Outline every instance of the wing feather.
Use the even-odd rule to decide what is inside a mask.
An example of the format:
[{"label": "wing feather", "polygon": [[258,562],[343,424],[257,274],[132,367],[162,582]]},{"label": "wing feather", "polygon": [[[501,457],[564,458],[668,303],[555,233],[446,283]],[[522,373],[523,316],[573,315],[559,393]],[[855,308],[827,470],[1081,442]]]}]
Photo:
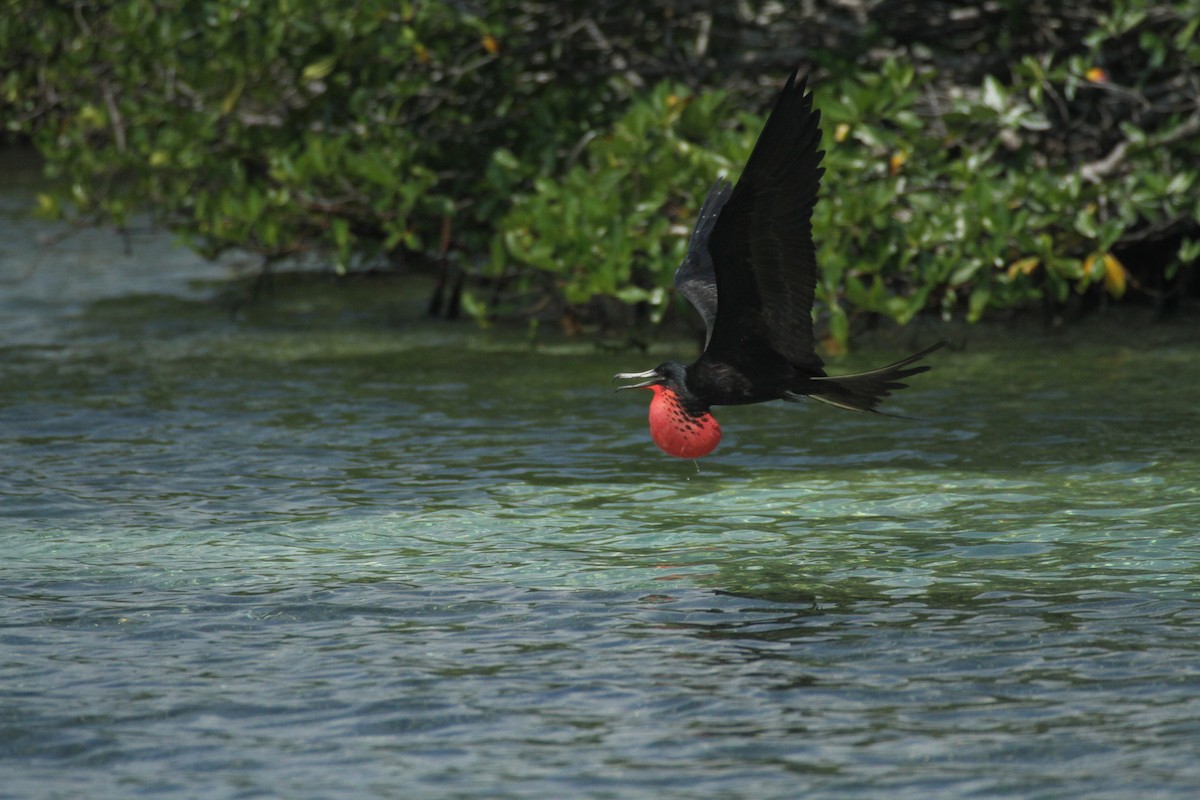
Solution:
[{"label": "wing feather", "polygon": [[729,198],[733,186],[721,176],[713,185],[700,209],[696,223],[690,238],[684,260],[675,272],[674,281],[677,291],[687,299],[700,314],[706,326],[706,348],[711,337],[718,307],[716,278],[712,258],[708,246],[708,242],[717,219]]},{"label": "wing feather", "polygon": [[814,350],[812,312],[817,272],[815,248],[812,238],[811,219],[823,173],[819,111],[813,109],[812,94],[805,94],[806,79],[797,84],[793,72],[768,119],[737,184],[720,208],[707,240],[707,255],[711,260],[719,302],[710,330],[704,358],[738,364],[739,355],[773,350],[794,365],[819,374],[823,363]]}]

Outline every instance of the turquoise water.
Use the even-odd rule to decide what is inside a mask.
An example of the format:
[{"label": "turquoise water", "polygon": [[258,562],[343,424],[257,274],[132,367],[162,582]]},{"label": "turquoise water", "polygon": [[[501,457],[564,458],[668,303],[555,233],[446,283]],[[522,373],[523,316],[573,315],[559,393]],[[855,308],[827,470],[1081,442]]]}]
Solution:
[{"label": "turquoise water", "polygon": [[[665,345],[650,354],[595,352],[588,343],[524,337],[423,320],[419,295],[403,301],[372,284],[340,294],[321,286],[279,287],[274,303],[229,311],[210,283],[226,274],[153,235],[134,235],[130,254],[113,234],[91,230],[47,244],[59,229],[22,216],[34,187],[21,184],[0,199],[0,798],[240,797],[1193,798],[1200,786],[1200,411],[1200,340],[1195,322],[1131,320],[1048,335],[1014,325],[966,331],[892,407],[926,421],[891,420],[783,404],[718,410],[727,437],[715,455],[696,464],[659,455],[645,431],[646,393],[611,393],[612,372],[645,369],[687,347]],[[918,340],[865,352],[837,366],[853,370],[937,337],[916,331]]]}]

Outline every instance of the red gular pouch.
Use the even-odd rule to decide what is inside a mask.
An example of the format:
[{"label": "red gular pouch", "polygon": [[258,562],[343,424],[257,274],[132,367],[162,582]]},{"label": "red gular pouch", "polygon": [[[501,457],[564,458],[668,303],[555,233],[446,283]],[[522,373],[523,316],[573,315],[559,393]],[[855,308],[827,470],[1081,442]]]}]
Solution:
[{"label": "red gular pouch", "polygon": [[721,438],[721,429],[716,419],[708,411],[696,416],[687,410],[674,390],[659,384],[646,387],[655,393],[649,408],[649,425],[652,437],[657,446],[666,453],[677,458],[694,459],[708,455],[717,447]]}]

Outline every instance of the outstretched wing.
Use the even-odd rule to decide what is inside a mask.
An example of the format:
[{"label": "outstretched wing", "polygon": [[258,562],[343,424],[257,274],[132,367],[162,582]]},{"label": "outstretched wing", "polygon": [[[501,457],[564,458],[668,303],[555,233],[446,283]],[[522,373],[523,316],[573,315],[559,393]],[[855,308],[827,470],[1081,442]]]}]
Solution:
[{"label": "outstretched wing", "polygon": [[812,315],[817,267],[810,222],[822,175],[820,112],[813,109],[812,94],[805,94],[806,78],[796,85],[796,73],[792,73],[768,119],[741,176],[717,215],[707,242],[719,300],[704,356],[705,360],[738,363],[738,354],[770,348],[794,364],[820,370],[822,362],[814,349]]},{"label": "outstretched wing", "polygon": [[716,277],[708,242],[717,219],[729,198],[733,186],[721,176],[713,185],[700,209],[697,220],[689,241],[685,258],[675,272],[674,281],[676,288],[699,312],[706,326],[705,347],[709,344],[718,309]]}]

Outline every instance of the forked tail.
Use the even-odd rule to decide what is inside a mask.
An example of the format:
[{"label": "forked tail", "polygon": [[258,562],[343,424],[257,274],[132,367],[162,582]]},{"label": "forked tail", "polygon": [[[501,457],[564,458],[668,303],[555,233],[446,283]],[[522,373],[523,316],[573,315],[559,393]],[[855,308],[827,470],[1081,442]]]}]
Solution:
[{"label": "forked tail", "polygon": [[[882,400],[893,392],[907,387],[901,380],[929,370],[929,365],[907,367],[946,345],[943,341],[895,363],[873,370],[856,374],[813,378],[813,387],[807,394],[814,399],[844,409],[878,413],[877,407]],[[799,400],[803,395],[785,395],[785,400]]]}]

